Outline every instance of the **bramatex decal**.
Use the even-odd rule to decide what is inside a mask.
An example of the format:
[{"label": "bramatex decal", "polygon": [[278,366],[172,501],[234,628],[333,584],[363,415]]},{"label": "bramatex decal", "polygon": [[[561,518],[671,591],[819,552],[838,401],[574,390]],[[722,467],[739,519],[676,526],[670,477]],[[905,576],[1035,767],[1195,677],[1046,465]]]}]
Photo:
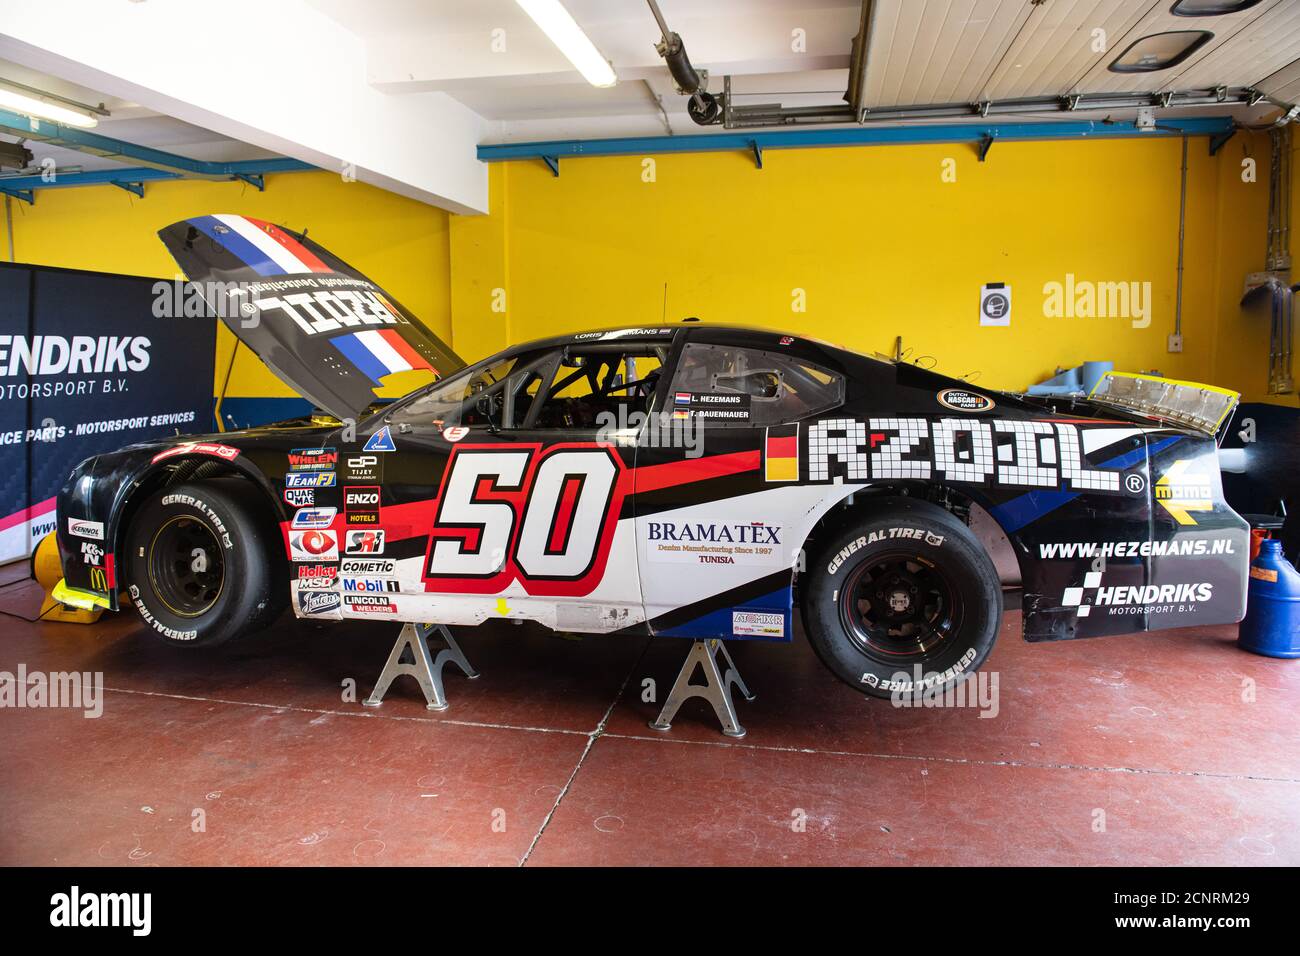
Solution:
[{"label": "bramatex decal", "polygon": [[771,525],[763,522],[735,523],[663,520],[645,522],[648,555],[651,560],[710,565],[728,565],[766,563],[772,564],[780,562],[783,528],[779,525]]}]

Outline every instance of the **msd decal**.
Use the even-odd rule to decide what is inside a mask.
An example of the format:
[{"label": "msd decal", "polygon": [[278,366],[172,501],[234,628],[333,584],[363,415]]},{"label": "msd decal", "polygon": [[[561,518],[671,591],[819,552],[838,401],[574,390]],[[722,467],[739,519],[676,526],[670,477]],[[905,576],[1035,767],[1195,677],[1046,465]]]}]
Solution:
[{"label": "msd decal", "polygon": [[560,444],[542,451],[539,445],[456,445],[444,473],[425,566],[426,590],[493,594],[517,580],[528,594],[580,596],[591,593],[602,579],[624,494],[625,465],[614,449],[594,444]]},{"label": "msd decal", "polygon": [[874,418],[864,421],[846,418],[818,421],[808,428],[808,478],[813,481],[863,481],[883,479],[945,480],[1010,487],[1040,488],[1076,492],[1124,493],[1123,470],[1088,468],[1079,427],[1073,423],[1011,420]]}]

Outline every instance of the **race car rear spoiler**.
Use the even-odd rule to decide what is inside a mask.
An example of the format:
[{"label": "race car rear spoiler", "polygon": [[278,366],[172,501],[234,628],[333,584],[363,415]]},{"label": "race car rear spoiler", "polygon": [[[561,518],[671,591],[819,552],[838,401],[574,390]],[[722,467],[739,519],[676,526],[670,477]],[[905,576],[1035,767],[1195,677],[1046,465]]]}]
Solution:
[{"label": "race car rear spoiler", "polygon": [[1120,408],[1149,418],[1170,421],[1180,426],[1202,432],[1212,437],[1219,433],[1240,399],[1240,394],[1219,387],[1134,373],[1106,372],[1090,394],[1091,401]]}]

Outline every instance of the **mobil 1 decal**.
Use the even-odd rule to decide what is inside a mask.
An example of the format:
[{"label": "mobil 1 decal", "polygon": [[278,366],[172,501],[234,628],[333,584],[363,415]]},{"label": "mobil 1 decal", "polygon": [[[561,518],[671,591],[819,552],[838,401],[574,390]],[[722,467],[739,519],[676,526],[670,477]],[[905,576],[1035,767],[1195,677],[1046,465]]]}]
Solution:
[{"label": "mobil 1 decal", "polygon": [[585,443],[565,443],[544,448],[540,445],[456,445],[444,471],[425,566],[426,590],[496,594],[516,580],[531,595],[582,596],[595,589],[603,577],[624,494],[625,465],[615,448]]},{"label": "mobil 1 decal", "polygon": [[[1077,422],[946,417],[942,418],[833,418],[812,422],[806,430],[806,474],[809,481],[945,480],[997,487],[1047,489],[1079,493],[1132,494],[1144,489],[1144,483],[1133,478],[1146,463],[1141,441],[1132,427],[1092,426]],[[1094,466],[1090,458],[1101,459],[1101,467]],[[767,481],[774,480],[769,467]]]}]

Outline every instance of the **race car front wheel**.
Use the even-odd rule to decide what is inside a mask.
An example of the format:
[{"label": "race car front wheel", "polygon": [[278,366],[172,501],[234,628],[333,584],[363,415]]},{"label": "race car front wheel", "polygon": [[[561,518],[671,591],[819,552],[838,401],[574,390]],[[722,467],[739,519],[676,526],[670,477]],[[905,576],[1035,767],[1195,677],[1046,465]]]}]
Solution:
[{"label": "race car front wheel", "polygon": [[125,543],[126,587],[137,609],[154,634],[168,644],[183,646],[212,646],[266,626],[284,609],[287,587],[280,566],[278,525],[263,515],[256,488],[241,479],[221,479],[163,489],[142,505],[128,526]]},{"label": "race car front wheel", "polygon": [[963,523],[937,505],[905,499],[889,499],[851,528],[826,541],[811,560],[803,584],[803,619],[808,640],[822,661],[836,675],[865,694],[884,698],[945,688],[981,666],[996,640],[1004,607],[998,575],[983,547]]}]

